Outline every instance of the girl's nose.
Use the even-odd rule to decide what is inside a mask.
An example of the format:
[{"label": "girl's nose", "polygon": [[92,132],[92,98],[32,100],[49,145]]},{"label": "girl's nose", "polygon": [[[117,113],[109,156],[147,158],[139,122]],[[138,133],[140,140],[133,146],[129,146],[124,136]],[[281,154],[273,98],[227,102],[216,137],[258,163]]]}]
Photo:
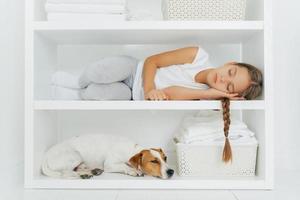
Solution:
[{"label": "girl's nose", "polygon": [[226,76],[222,76],[222,79],[221,79],[223,83],[227,83],[230,82],[230,78]]},{"label": "girl's nose", "polygon": [[221,79],[222,82],[225,83],[229,82],[229,81],[228,77],[224,76],[222,76]]}]

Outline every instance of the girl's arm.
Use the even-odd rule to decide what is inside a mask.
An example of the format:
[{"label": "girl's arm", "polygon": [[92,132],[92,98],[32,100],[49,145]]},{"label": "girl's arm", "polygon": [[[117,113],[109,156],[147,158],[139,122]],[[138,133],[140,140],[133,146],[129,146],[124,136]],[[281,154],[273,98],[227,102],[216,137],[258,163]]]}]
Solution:
[{"label": "girl's arm", "polygon": [[206,90],[194,89],[178,86],[172,86],[163,89],[164,93],[169,97],[169,100],[212,100],[224,98],[228,98],[234,100],[242,100],[245,99],[241,97],[240,98],[238,93],[227,93],[217,90],[213,88],[210,88]]},{"label": "girl's arm", "polygon": [[164,93],[167,95],[169,100],[195,100],[204,99],[208,99],[206,94],[206,90],[193,89],[179,86],[172,86],[163,89]]},{"label": "girl's arm", "polygon": [[171,65],[188,63],[192,63],[197,53],[198,49],[198,47],[185,47],[187,48],[182,48],[171,51],[166,52],[154,55],[147,58],[144,63],[143,72],[142,77],[143,75],[143,83],[144,91],[145,95],[152,90],[155,90],[154,78],[156,73],[157,68],[166,67]]}]

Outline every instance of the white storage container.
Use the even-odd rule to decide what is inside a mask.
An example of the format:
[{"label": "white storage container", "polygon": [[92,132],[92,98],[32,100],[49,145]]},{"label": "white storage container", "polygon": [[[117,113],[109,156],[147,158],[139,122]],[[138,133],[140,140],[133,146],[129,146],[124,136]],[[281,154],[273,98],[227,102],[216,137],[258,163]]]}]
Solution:
[{"label": "white storage container", "polygon": [[219,20],[230,21],[245,20],[246,0],[162,0],[162,9],[163,15],[165,20]]},{"label": "white storage container", "polygon": [[222,157],[224,142],[212,143],[186,144],[180,143],[176,143],[177,164],[178,168],[178,174],[181,176],[213,176],[217,177],[224,176],[255,176],[256,160],[258,142],[253,136],[250,141],[246,143],[240,144],[236,144],[233,142],[229,142],[231,143],[232,153],[233,157],[232,162],[225,163],[222,161]]}]

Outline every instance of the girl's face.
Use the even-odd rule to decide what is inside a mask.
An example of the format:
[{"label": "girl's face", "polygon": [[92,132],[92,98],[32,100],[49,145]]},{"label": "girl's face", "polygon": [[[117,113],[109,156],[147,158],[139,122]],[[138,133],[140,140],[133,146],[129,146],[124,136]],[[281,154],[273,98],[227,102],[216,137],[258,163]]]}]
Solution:
[{"label": "girl's face", "polygon": [[251,80],[247,69],[243,67],[238,66],[233,63],[228,63],[218,68],[216,68],[210,71],[207,76],[207,81],[209,86],[216,89],[224,92],[233,93],[241,93],[245,90],[250,86]]}]

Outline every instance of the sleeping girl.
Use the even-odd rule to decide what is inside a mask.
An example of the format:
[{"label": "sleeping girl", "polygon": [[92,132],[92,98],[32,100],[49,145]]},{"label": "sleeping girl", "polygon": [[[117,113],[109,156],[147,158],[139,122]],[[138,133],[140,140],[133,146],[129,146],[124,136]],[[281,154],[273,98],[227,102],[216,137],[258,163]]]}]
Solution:
[{"label": "sleeping girl", "polygon": [[54,95],[55,99],[66,100],[197,100],[206,99],[206,100],[226,98],[236,100],[246,99],[250,100],[259,96],[262,90],[262,84],[263,80],[261,71],[252,65],[244,63],[230,62],[219,67],[215,67],[210,64],[208,54],[202,47],[186,47],[153,55],[141,61],[129,56],[118,56],[106,57],[96,62],[90,64],[79,77],[73,75],[65,72],[56,72],[53,76],[52,80]]}]

